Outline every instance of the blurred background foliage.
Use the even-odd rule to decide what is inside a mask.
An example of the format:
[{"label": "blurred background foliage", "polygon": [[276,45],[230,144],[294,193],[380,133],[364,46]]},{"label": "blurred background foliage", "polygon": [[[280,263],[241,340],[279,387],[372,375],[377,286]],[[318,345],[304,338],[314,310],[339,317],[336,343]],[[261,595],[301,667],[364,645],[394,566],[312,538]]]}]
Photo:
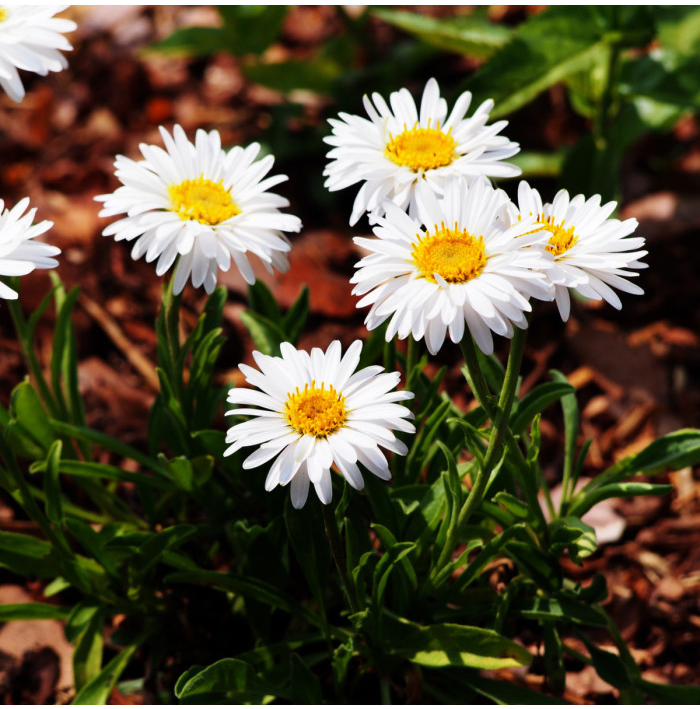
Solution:
[{"label": "blurred background foliage", "polygon": [[[525,110],[544,92],[558,84],[565,86],[567,103],[584,121],[584,127],[573,142],[546,151],[523,140],[522,151],[514,160],[522,169],[524,178],[556,178],[557,186],[587,194],[600,193],[604,200],[619,198],[621,162],[628,148],[648,132],[668,132],[683,115],[697,110],[700,94],[700,9],[695,6],[553,6],[531,15],[514,25],[491,21],[488,7],[479,7],[466,14],[438,17],[379,6],[367,6],[358,14],[335,7],[342,28],[307,59],[273,60],[270,48],[278,40],[288,8],[281,6],[220,6],[221,27],[190,27],[178,30],[152,48],[157,51],[199,56],[228,51],[239,58],[246,78],[283,94],[287,101],[278,107],[264,138],[267,149],[283,160],[303,155],[308,159],[325,151],[317,131],[327,132],[326,125],[308,126],[291,133],[285,127],[303,114],[302,104],[309,91],[321,97],[328,116],[341,111],[363,115],[362,94],[377,91],[386,96],[404,85],[415,90],[414,81],[435,74],[450,105],[464,89],[473,92],[472,108],[490,97],[496,102],[491,119],[508,117],[517,139],[519,121],[538,122],[537,111],[548,110],[546,102],[536,102],[534,111]],[[401,40],[382,46],[367,29],[368,23],[379,18],[405,33]],[[445,74],[445,52],[464,56],[461,73]],[[322,200],[336,199],[319,189],[314,191]]]}]

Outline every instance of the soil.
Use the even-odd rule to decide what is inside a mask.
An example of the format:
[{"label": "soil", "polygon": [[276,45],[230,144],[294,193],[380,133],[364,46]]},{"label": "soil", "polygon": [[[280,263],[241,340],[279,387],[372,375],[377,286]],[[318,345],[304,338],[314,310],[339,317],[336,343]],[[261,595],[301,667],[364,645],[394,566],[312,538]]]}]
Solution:
[{"label": "soil", "polygon": [[[79,285],[82,292],[74,320],[78,338],[80,384],[90,425],[137,446],[143,446],[149,407],[156,393],[154,319],[159,309],[161,284],[150,263],[131,261],[129,245],[100,236],[108,221],[99,218],[95,196],[117,188],[112,166],[116,153],[138,158],[138,143],[160,144],[157,126],[178,123],[192,136],[196,128],[219,129],[224,145],[268,139],[273,116],[282,116],[286,150],[274,167],[291,178],[279,188],[306,226],[293,241],[290,270],[285,275],[262,275],[284,309],[293,302],[305,282],[311,288],[311,315],[299,347],[325,346],[338,337],[344,345],[367,334],[347,281],[360,254],[351,237],[369,232],[366,220],[353,230],[345,222],[355,191],[328,196],[322,189],[323,151],[320,139],[324,119],[335,111],[328,101],[307,92],[296,96],[301,111],[291,111],[284,95],[247,81],[238,58],[225,54],[190,59],[145,51],[154,41],[165,38],[178,26],[217,24],[217,12],[207,7],[81,6],[65,12],[78,22],[67,71],[43,78],[23,72],[27,96],[20,106],[0,95],[0,195],[8,206],[28,195],[39,219],[55,222],[47,238],[62,249],[58,272],[68,287]],[[582,411],[581,442],[594,439],[583,474],[590,476],[662,435],[683,427],[700,427],[700,288],[697,234],[700,223],[700,143],[697,119],[688,116],[670,134],[645,137],[632,148],[623,164],[621,217],[637,217],[649,251],[639,282],[646,295],[624,297],[621,312],[593,303],[577,303],[565,326],[551,303],[536,306],[525,358],[523,392],[544,380],[552,367],[563,371],[578,390]],[[700,675],[700,483],[697,469],[686,468],[654,479],[674,485],[669,497],[625,499],[605,504],[594,523],[601,545],[582,569],[570,564],[570,574],[585,583],[597,573],[606,575],[610,595],[605,604],[648,680],[694,685]],[[70,700],[70,649],[57,620],[28,623],[12,622],[0,627],[0,695],[7,703],[49,703]],[[586,126],[571,110],[558,86],[539,97],[514,131],[524,148],[571,144]],[[302,6],[290,11],[280,41],[269,50],[269,61],[308,57],[343,28],[334,7]],[[239,316],[246,305],[246,286],[232,270],[220,278],[230,291],[224,315],[227,339],[220,361],[219,382],[239,382],[238,362],[250,362],[253,345]],[[7,307],[0,308],[0,401],[7,406],[12,388],[25,376],[19,344],[15,341]],[[616,701],[615,691],[588,668],[570,663],[566,699],[577,704]],[[553,488],[563,452],[562,422],[553,406],[542,421],[544,470]],[[431,74],[444,85],[475,66],[454,54],[426,64],[408,87],[417,92]],[[445,385],[465,407],[470,401],[460,373],[458,348],[445,345],[431,366],[449,365]],[[42,599],[42,586],[0,571],[0,603]],[[22,305],[31,313],[50,286],[46,273],[36,272],[22,279]],[[390,46],[405,37],[377,19],[368,26],[376,41]],[[37,351],[45,363],[51,348],[51,316],[37,329]],[[0,529],[20,531],[28,524],[0,502]],[[194,320],[204,301],[204,294],[186,287],[185,316]],[[530,674],[501,673],[536,688],[543,683],[534,666]],[[308,144],[310,134],[318,142],[312,155],[300,162],[291,147]],[[114,691],[112,703],[138,703],[143,697]],[[514,22],[525,9],[511,7],[500,19]],[[529,650],[540,651],[534,636]]]}]

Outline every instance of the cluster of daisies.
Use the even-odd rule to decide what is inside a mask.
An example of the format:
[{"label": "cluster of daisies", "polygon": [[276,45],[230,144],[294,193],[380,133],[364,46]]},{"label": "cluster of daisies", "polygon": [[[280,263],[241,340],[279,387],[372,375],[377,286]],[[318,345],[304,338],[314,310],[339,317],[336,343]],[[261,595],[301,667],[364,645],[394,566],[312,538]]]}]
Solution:
[{"label": "cluster of daisies", "polygon": [[392,94],[388,105],[378,93],[364,100],[368,118],[344,114],[332,122],[326,186],[333,191],[362,182],[354,204],[351,224],[366,212],[373,227],[374,239],[358,237],[354,241],[369,252],[356,266],[354,294],[362,297],[357,306],[371,306],[365,323],[370,330],[389,320],[385,337],[424,339],[430,352],[435,355],[447,337],[459,343],[467,330],[484,353],[493,352],[493,333],[511,338],[514,327],[526,328],[532,299],[555,300],[564,321],[569,317],[571,289],[590,299],[605,300],[618,309],[622,305],[613,288],[638,295],[643,291],[629,280],[644,264],[643,238],[627,238],[637,227],[636,219],[609,219],[616,203],[601,204],[600,196],[570,198],[564,189],[557,194],[551,204],[544,204],[538,192],[523,181],[519,186],[517,205],[487,178],[518,176],[519,168],[502,161],[518,152],[519,146],[499,134],[507,122],[487,123],[492,101],[486,101],[469,117],[465,117],[471,100],[469,91],[460,95],[450,115],[434,78],[425,87],[419,110],[405,88]]},{"label": "cluster of daisies", "polygon": [[[471,94],[461,94],[450,113],[435,79],[426,84],[419,109],[406,88],[392,94],[388,104],[379,93],[363,100],[368,118],[343,113],[331,122],[326,186],[330,191],[361,184],[349,221],[354,225],[366,212],[376,238],[357,237],[354,241],[368,252],[356,266],[353,294],[361,296],[357,307],[370,306],[365,325],[371,330],[388,320],[386,338],[421,338],[434,355],[448,338],[457,343],[469,335],[485,353],[493,352],[493,333],[511,338],[515,327],[526,328],[532,299],[555,300],[564,320],[570,312],[569,290],[621,307],[615,290],[641,294],[641,289],[629,281],[643,265],[643,238],[631,237],[637,221],[610,219],[616,204],[560,191],[549,205],[525,182],[520,183],[516,205],[489,178],[518,176],[519,168],[506,162],[520,147],[500,134],[507,122],[487,123],[493,103],[487,100],[468,117]],[[158,276],[174,267],[173,290],[179,294],[188,281],[212,293],[220,272],[235,266],[247,283],[255,282],[253,255],[269,273],[288,270],[289,234],[301,230],[301,220],[282,211],[289,202],[270,190],[288,177],[270,174],[274,157],[259,157],[259,144],[223,150],[219,132],[198,130],[193,143],[177,124],[171,133],[161,127],[163,147],[141,144],[141,161],[118,155],[114,166],[121,186],[112,193],[96,197],[103,205],[100,217],[121,217],[105,228],[102,234],[133,243],[132,257],[155,261]],[[231,390],[228,402],[238,406],[227,413],[254,417],[228,429],[226,456],[255,445],[242,467],[251,468],[271,462],[265,488],[290,485],[293,506],[304,506],[311,483],[323,504],[332,497],[332,466],[356,489],[364,487],[359,465],[383,479],[391,478],[385,450],[404,455],[408,448],[393,432],[413,433],[412,412],[401,403],[414,395],[396,389],[400,376],[375,365],[357,371],[362,343],[354,342],[343,355],[337,340],[324,352],[316,347],[309,353],[283,343],[280,358],[252,353],[259,369],[239,365],[250,387]],[[75,29],[74,23],[52,17],[59,8],[0,8],[0,84],[16,102],[24,95],[17,68],[44,74],[66,67],[60,51],[71,48],[61,33]],[[13,210],[0,210],[0,275],[11,276],[55,266],[58,249],[32,239],[52,226],[48,221],[32,226],[34,209],[23,216],[29,201],[24,199]],[[17,297],[12,289],[0,282],[0,297]]]}]

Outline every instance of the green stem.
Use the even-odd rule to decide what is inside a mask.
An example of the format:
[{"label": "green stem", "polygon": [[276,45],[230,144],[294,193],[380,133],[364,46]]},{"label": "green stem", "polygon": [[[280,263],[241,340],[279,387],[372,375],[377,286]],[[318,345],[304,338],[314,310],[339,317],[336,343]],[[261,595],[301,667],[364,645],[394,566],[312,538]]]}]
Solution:
[{"label": "green stem", "polygon": [[[491,474],[500,459],[509,430],[508,425],[523,356],[527,331],[516,327],[512,341],[503,385],[495,412],[489,445],[483,463],[479,469],[473,486],[458,516],[457,521],[448,537],[435,567],[440,570],[445,566],[451,557],[459,535],[459,531],[465,527],[471,516],[481,503]],[[484,397],[484,401],[488,400],[488,388],[484,389],[485,381],[476,383],[482,376],[477,365],[474,371],[475,388],[479,387],[480,395]],[[494,413],[493,409],[488,405],[487,412],[490,416]],[[471,339],[467,333],[463,339]]]},{"label": "green stem", "polygon": [[347,574],[345,550],[341,538],[334,511],[329,506],[324,504],[322,508],[325,530],[331,549],[336,568],[338,572],[342,587],[347,599],[350,609],[353,614],[361,611],[362,609],[358,596],[357,589],[351,577]]},{"label": "green stem", "polygon": [[[478,357],[473,340],[470,335],[465,335],[460,343],[473,392],[477,400],[492,421],[495,421],[496,413],[496,404],[479,363]],[[521,471],[520,481],[528,503],[539,520],[542,527],[546,528],[546,523],[538,501],[537,490],[532,484],[531,475],[531,467],[526,460],[521,449],[509,428],[505,434],[509,453],[515,464],[516,469]],[[548,489],[545,484],[538,465],[535,466],[547,502],[551,518],[554,518],[554,509]]]},{"label": "green stem", "polygon": [[23,353],[31,376],[34,381],[45,404],[54,418],[62,418],[60,410],[49,387],[34,349],[33,343],[30,339],[27,332],[26,323],[19,304],[19,300],[7,300],[8,305],[18,338],[22,347]]},{"label": "green stem", "polygon": [[412,380],[412,376],[418,356],[418,343],[413,337],[409,336],[407,344],[405,375],[405,380],[406,384]]},{"label": "green stem", "polygon": [[617,42],[613,41],[607,47],[607,61],[605,65],[604,84],[594,120],[593,131],[596,141],[603,144],[599,147],[603,147],[607,141],[611,120],[612,109],[614,102],[614,94],[616,87],[616,79],[618,71],[620,56],[620,47]]}]

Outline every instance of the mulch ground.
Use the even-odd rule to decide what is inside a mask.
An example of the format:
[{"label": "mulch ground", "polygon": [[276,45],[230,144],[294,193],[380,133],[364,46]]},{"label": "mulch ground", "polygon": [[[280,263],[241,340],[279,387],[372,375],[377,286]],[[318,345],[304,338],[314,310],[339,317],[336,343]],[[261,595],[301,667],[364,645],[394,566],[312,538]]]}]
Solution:
[{"label": "mulch ground", "polygon": [[[333,109],[313,94],[300,95],[303,119],[278,111],[288,105],[283,95],[247,81],[236,58],[225,55],[190,60],[143,51],[178,26],[216,22],[216,13],[208,8],[158,7],[79,7],[67,13],[79,22],[67,71],[44,78],[23,74],[28,94],[21,106],[0,95],[0,196],[10,205],[27,195],[38,209],[37,218],[55,222],[48,238],[63,250],[58,271],[67,286],[83,290],[74,316],[78,338],[80,383],[90,425],[138,446],[144,443],[148,409],[156,393],[154,320],[159,308],[161,283],[150,264],[130,260],[129,246],[100,236],[105,225],[93,196],[116,189],[112,163],[117,152],[137,158],[139,142],[160,144],[157,125],[179,123],[192,136],[196,128],[219,129],[225,146],[265,138],[272,114],[285,116],[290,144],[320,126]],[[523,391],[546,379],[549,368],[562,369],[578,390],[582,412],[581,440],[594,439],[584,473],[589,476],[674,429],[700,426],[700,288],[697,236],[700,221],[700,142],[697,121],[688,117],[669,135],[644,138],[628,154],[622,171],[622,217],[636,217],[648,245],[650,266],[638,280],[646,295],[623,297],[623,311],[579,303],[565,326],[551,304],[537,305],[526,352]],[[673,484],[674,494],[662,499],[648,497],[603,504],[595,524],[602,545],[581,570],[571,565],[571,575],[585,583],[597,573],[606,574],[610,595],[606,604],[648,680],[678,684],[697,683],[700,672],[700,487],[697,470],[687,468],[656,480]],[[294,239],[289,273],[264,278],[284,308],[293,302],[304,282],[311,287],[311,317],[299,346],[323,346],[338,337],[345,345],[367,334],[347,281],[359,254],[350,237],[369,231],[366,222],[353,231],[346,222],[354,192],[322,198],[323,148],[308,160],[279,159],[274,169],[291,177],[278,190],[287,195],[306,228]],[[57,703],[70,699],[70,648],[57,621],[6,624],[0,628],[0,696],[9,703]],[[524,146],[555,147],[572,142],[584,127],[557,87],[512,120],[513,136]],[[272,50],[274,60],[307,57],[342,26],[333,7],[298,7],[288,15],[281,41]],[[246,306],[245,283],[231,271],[220,279],[231,291],[224,315],[228,340],[221,357],[220,382],[237,382],[237,363],[250,360],[253,347],[239,316]],[[6,306],[0,307],[0,399],[6,406],[11,390],[25,374]],[[577,703],[615,701],[614,691],[591,670],[572,662],[568,669],[566,700]],[[561,421],[553,406],[542,421],[544,461],[553,488],[564,448]],[[42,585],[0,571],[0,603],[42,599]],[[458,348],[445,345],[432,366],[448,364],[447,387],[465,407],[470,398],[460,374]],[[429,75],[447,83],[473,66],[462,58],[428,64],[412,88],[418,91]],[[50,284],[43,272],[22,279],[22,304],[31,313]],[[24,531],[29,523],[0,501],[0,530]],[[188,286],[185,292],[185,315],[194,321],[205,297]],[[37,331],[37,348],[45,362],[51,347],[50,316]],[[397,42],[399,34],[378,20],[369,26],[379,42]],[[537,688],[543,680],[534,672],[512,678]],[[114,693],[114,703],[137,703],[141,698]],[[543,192],[555,186],[543,181]]]}]

